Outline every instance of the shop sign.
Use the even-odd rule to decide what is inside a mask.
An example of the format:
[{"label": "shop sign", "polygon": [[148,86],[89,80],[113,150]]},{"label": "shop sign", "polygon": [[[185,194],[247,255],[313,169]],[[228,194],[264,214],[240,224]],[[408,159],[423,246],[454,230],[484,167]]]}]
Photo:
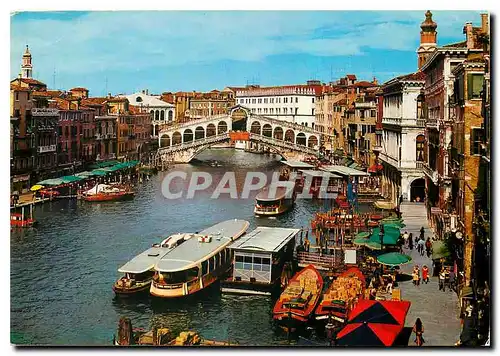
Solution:
[{"label": "shop sign", "polygon": [[30,175],[28,174],[24,175],[20,175],[14,176],[12,178],[13,183],[24,181],[29,181],[30,177]]}]

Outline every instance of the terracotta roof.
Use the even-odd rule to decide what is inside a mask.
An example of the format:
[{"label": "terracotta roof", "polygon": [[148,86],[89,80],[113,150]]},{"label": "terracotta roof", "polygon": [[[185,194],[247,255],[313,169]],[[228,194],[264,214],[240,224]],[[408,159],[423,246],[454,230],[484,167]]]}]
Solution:
[{"label": "terracotta roof", "polygon": [[444,48],[466,48],[467,46],[467,41],[462,41],[460,42],[454,43],[442,46]]},{"label": "terracotta roof", "polygon": [[364,88],[373,87],[377,87],[378,85],[371,82],[365,81],[360,81],[353,84],[352,87],[366,87]]},{"label": "terracotta roof", "polygon": [[137,114],[141,113],[140,108],[136,106],[132,105],[129,105],[129,112],[132,114]]},{"label": "terracotta roof", "polygon": [[60,97],[64,92],[60,90],[47,90],[46,92],[52,97]]},{"label": "terracotta roof", "polygon": [[51,97],[51,96],[48,92],[44,91],[33,91],[33,93],[32,93],[34,97]]},{"label": "terracotta roof", "polygon": [[107,101],[111,103],[119,102],[123,102],[128,101],[128,99],[123,97],[114,97],[112,98],[107,98]]},{"label": "terracotta roof", "polygon": [[400,76],[401,77],[397,77],[402,81],[424,81],[426,77],[425,73],[421,71],[418,71],[418,72]]},{"label": "terracotta roof", "polygon": [[350,80],[355,80],[357,79],[356,76],[357,75],[349,74],[345,76],[347,77],[346,78]]},{"label": "terracotta roof", "polygon": [[35,79],[29,78],[17,78],[11,81],[11,82],[19,80],[25,83],[30,84],[40,85],[47,86],[44,83]]},{"label": "terracotta roof", "polygon": [[81,87],[76,87],[69,90],[70,91],[88,91],[88,89]]},{"label": "terracotta roof", "polygon": [[93,97],[91,98],[87,98],[82,100],[82,104],[87,105],[98,105],[102,106],[108,99],[109,98],[101,97]]},{"label": "terracotta roof", "polygon": [[241,90],[246,90],[249,88],[243,87],[234,87],[228,86],[227,88],[233,91],[238,91],[236,90],[243,91]]},{"label": "terracotta roof", "polygon": [[10,89],[15,91],[30,92],[31,90],[29,88],[25,87],[21,87],[20,85],[12,84],[10,85]]}]

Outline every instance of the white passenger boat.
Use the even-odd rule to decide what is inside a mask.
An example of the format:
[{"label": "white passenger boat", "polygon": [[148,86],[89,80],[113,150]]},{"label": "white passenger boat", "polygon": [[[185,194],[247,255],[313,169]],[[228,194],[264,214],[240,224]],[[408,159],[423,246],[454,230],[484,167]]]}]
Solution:
[{"label": "white passenger boat", "polygon": [[150,292],[153,296],[169,298],[186,296],[197,292],[206,288],[215,282],[231,268],[232,254],[227,247],[246,232],[249,226],[249,221],[235,219],[222,222],[195,234],[187,234],[177,243],[175,248],[169,249],[155,261],[154,269],[155,273],[151,285]]},{"label": "white passenger boat", "polygon": [[281,214],[289,210],[294,204],[296,196],[295,187],[295,182],[281,181],[280,182],[267,186],[257,194],[254,212],[256,215],[273,216]]},{"label": "white passenger boat", "polygon": [[177,246],[184,241],[191,238],[192,234],[174,234],[165,239],[160,243],[151,245],[153,246],[137,256],[118,269],[119,272],[124,273],[124,276],[117,280],[113,286],[113,291],[119,295],[127,295],[134,294],[146,291],[149,291],[153,278],[155,272],[154,267],[157,261],[166,253],[171,249]]}]

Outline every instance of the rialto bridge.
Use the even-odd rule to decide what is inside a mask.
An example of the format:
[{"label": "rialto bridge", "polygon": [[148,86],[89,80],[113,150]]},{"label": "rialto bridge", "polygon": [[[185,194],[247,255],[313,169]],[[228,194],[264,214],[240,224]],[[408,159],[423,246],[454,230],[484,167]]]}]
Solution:
[{"label": "rialto bridge", "polygon": [[302,159],[308,156],[317,156],[322,133],[305,126],[253,114],[246,107],[236,106],[227,114],[208,117],[204,119],[171,126],[160,131],[159,136],[158,160],[180,163],[187,163],[202,151],[212,146],[226,142],[243,141],[250,141],[266,147],[271,151],[282,156],[285,160],[292,159]]}]

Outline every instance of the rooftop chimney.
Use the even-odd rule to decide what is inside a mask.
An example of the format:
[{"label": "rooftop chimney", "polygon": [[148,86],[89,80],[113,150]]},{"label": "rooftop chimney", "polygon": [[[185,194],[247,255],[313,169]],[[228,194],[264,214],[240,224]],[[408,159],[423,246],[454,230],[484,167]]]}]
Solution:
[{"label": "rooftop chimney", "polygon": [[481,28],[483,33],[488,34],[489,32],[489,25],[488,14],[484,13],[485,14],[481,14]]},{"label": "rooftop chimney", "polygon": [[108,93],[107,98],[110,99],[112,98],[111,93]]},{"label": "rooftop chimney", "polygon": [[466,37],[467,49],[473,49],[474,47],[473,29],[472,24],[471,22],[467,22],[465,25],[464,30]]}]

